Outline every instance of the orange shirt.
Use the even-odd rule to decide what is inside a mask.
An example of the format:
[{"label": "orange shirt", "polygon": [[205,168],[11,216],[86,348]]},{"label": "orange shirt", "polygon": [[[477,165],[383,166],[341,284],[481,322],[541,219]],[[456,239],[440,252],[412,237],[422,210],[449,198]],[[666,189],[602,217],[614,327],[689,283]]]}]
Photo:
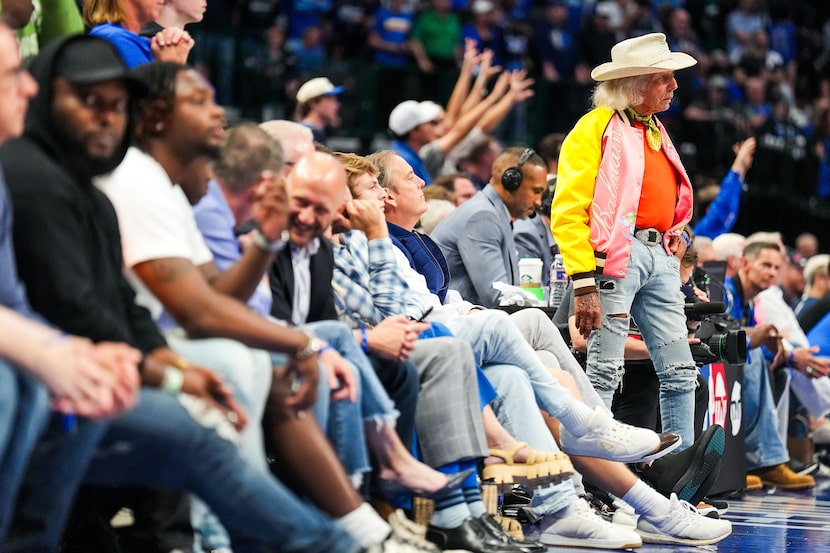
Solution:
[{"label": "orange shirt", "polygon": [[[637,213],[636,228],[655,228],[664,233],[673,225],[678,193],[678,177],[673,167],[662,150],[655,151],[648,145],[644,135],[645,166],[642,189]],[[642,128],[642,124],[636,123],[637,127]]]}]

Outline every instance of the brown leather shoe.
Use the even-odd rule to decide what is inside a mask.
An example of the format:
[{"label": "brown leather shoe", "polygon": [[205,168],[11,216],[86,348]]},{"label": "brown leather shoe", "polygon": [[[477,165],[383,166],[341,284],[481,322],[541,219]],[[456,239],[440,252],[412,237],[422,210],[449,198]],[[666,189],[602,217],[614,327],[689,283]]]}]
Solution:
[{"label": "brown leather shoe", "polygon": [[795,474],[785,462],[784,464],[754,470],[750,472],[759,477],[765,486],[781,488],[782,489],[806,489],[815,487],[815,481],[812,476]]},{"label": "brown leather shoe", "polygon": [[758,490],[763,488],[763,483],[760,477],[753,474],[746,474],[746,487],[743,489],[746,491]]}]

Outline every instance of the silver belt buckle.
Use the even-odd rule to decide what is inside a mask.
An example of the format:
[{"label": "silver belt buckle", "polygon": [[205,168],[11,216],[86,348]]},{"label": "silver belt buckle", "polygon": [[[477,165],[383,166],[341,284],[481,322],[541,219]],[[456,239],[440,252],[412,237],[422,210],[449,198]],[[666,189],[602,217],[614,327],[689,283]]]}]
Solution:
[{"label": "silver belt buckle", "polygon": [[651,246],[659,245],[662,241],[662,233],[654,228],[646,228],[644,229],[636,229],[634,235],[636,238],[645,244]]}]

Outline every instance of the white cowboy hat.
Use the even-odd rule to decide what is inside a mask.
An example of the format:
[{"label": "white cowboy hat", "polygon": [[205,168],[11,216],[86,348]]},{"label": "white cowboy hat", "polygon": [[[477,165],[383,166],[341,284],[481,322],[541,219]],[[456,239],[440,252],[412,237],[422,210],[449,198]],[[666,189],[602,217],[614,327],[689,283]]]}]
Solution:
[{"label": "white cowboy hat", "polygon": [[611,62],[603,63],[592,70],[591,77],[597,81],[604,81],[621,78],[683,69],[694,65],[698,62],[692,57],[684,53],[670,51],[664,33],[652,33],[618,42],[611,50]]}]

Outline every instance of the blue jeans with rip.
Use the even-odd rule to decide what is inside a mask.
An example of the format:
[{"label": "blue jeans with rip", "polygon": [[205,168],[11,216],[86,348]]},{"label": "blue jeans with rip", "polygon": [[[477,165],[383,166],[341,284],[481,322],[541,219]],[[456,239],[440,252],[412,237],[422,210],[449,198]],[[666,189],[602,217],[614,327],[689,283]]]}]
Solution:
[{"label": "blue jeans with rip", "polygon": [[625,278],[597,275],[597,284],[602,312],[601,328],[592,332],[588,340],[587,374],[593,386],[610,410],[614,393],[622,379],[625,341],[629,333],[629,316],[634,318],[647,347],[659,381],[662,431],[680,434],[684,448],[694,443],[694,394],[698,372],[690,351],[679,276],[680,261],[676,256],[668,254],[661,244],[650,246],[634,238]]}]

